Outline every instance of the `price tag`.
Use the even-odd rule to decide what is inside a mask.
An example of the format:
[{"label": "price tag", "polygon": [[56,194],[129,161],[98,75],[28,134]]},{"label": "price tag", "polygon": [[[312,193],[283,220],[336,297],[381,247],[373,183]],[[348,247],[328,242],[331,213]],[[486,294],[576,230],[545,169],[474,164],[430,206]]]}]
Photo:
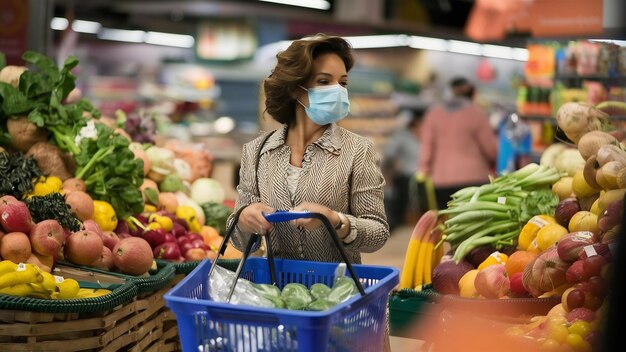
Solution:
[{"label": "price tag", "polygon": [[16,270],[17,272],[21,272],[26,270],[26,264],[24,263],[19,263]]},{"label": "price tag", "polygon": [[584,247],[583,248],[588,258],[589,257],[590,257],[598,254],[593,245],[589,245]]},{"label": "price tag", "polygon": [[505,205],[506,203],[506,197],[498,197],[497,202],[497,203]]},{"label": "price tag", "polygon": [[549,224],[548,223],[546,220],[545,220],[537,216],[533,216],[529,221],[531,223],[541,228]]}]

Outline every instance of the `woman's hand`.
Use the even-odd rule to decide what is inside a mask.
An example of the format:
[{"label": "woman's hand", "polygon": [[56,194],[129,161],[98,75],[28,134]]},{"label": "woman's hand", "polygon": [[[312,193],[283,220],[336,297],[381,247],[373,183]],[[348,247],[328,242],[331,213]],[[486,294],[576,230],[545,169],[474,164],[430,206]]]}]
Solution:
[{"label": "woman's hand", "polygon": [[[328,218],[331,224],[335,224],[339,223],[340,219],[337,213],[331,209],[325,206],[316,203],[304,202],[291,210],[296,211],[307,211],[316,213],[320,213]],[[314,230],[318,228],[322,225],[321,221],[317,219],[307,218],[309,219],[298,219],[293,221],[294,226],[301,226],[309,230]]]},{"label": "woman's hand", "polygon": [[262,203],[253,203],[248,206],[241,212],[237,226],[241,231],[251,233],[256,233],[260,235],[266,235],[272,228],[272,224],[266,220],[262,213],[271,213],[276,210]]}]

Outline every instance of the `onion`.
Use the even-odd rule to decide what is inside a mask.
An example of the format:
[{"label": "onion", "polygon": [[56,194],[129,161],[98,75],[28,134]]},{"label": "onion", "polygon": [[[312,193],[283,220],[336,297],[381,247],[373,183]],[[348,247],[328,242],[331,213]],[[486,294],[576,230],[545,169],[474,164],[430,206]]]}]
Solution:
[{"label": "onion", "polygon": [[577,199],[572,197],[573,198],[568,198],[564,199],[556,206],[555,213],[555,218],[558,224],[565,227],[568,227],[570,219],[572,218],[572,216],[581,210]]},{"label": "onion", "polygon": [[537,257],[532,263],[532,265],[528,264],[524,272],[523,277],[524,286],[535,298],[546,292],[552,291],[557,287],[566,282],[566,278],[565,274],[569,264],[561,260],[558,255],[557,249],[554,245]]}]

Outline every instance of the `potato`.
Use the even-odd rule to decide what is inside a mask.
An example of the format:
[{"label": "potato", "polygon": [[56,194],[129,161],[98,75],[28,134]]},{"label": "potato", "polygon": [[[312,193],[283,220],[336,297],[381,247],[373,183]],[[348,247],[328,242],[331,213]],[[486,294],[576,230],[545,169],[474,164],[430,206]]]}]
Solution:
[{"label": "potato", "polygon": [[25,154],[33,145],[39,142],[47,142],[47,131],[29,122],[26,116],[22,116],[15,118],[15,117],[7,119],[7,130],[11,138],[10,147]]},{"label": "potato", "polygon": [[29,149],[25,155],[33,157],[44,174],[53,175],[58,177],[64,181],[74,176],[68,171],[67,165],[65,165],[61,150],[57,147],[46,142],[38,142]]}]

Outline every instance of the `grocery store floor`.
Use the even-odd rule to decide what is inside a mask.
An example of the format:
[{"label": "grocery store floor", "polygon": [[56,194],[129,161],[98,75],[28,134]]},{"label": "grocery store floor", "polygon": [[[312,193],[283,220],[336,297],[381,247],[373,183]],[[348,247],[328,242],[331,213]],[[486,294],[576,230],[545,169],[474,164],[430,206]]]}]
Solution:
[{"label": "grocery store floor", "polygon": [[[393,231],[388,241],[382,249],[374,253],[367,253],[362,255],[362,260],[363,264],[391,266],[401,269],[403,264],[406,250],[413,227],[408,225],[403,227],[399,227]],[[392,336],[390,337],[391,347],[391,352],[418,352],[427,351],[422,347],[424,342],[417,340]]]}]

